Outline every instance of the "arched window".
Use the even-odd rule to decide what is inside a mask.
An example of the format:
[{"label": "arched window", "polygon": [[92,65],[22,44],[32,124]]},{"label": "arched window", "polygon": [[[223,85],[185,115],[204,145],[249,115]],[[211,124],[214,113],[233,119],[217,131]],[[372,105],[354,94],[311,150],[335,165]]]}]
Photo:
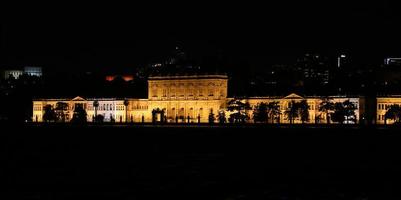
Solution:
[{"label": "arched window", "polygon": [[214,96],[214,94],[212,93],[214,93],[213,89],[209,89],[209,93],[208,96]]}]

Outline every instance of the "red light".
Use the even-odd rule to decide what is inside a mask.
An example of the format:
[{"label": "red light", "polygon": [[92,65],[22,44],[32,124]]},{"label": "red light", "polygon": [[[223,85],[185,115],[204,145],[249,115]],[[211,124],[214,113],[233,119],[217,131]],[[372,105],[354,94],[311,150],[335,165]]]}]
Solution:
[{"label": "red light", "polygon": [[108,81],[113,81],[115,78],[115,76],[106,76],[105,80]]},{"label": "red light", "polygon": [[129,81],[131,81],[135,78],[131,75],[126,75],[122,76],[123,79],[128,82]]}]

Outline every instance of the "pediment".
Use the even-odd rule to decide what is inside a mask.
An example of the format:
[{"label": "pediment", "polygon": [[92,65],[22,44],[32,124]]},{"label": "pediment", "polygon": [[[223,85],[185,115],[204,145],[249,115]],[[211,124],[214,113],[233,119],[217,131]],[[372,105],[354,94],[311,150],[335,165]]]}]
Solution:
[{"label": "pediment", "polygon": [[292,93],[287,96],[283,98],[285,99],[305,99],[303,97],[297,94],[293,93]]},{"label": "pediment", "polygon": [[87,100],[79,96],[76,97],[71,100],[74,101],[85,101]]}]

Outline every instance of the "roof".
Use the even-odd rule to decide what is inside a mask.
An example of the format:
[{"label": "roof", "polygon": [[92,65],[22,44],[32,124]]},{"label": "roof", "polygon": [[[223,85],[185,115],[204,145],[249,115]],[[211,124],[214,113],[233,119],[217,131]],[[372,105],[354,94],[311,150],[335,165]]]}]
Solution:
[{"label": "roof", "polygon": [[177,80],[194,79],[228,79],[228,77],[227,75],[219,74],[205,74],[201,75],[195,74],[197,75],[171,75],[155,76],[151,76],[147,79],[150,80]]},{"label": "roof", "polygon": [[146,101],[149,99],[128,98],[86,98],[86,99],[79,96],[78,96],[74,98],[43,98],[33,99],[33,101],[96,101],[94,100],[103,101],[122,101],[126,99],[129,100]]}]

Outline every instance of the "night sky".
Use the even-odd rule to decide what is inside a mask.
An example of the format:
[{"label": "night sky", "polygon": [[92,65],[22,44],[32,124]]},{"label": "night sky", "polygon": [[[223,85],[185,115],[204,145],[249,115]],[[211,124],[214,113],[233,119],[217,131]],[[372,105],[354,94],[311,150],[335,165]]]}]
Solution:
[{"label": "night sky", "polygon": [[223,57],[228,64],[237,62],[258,68],[280,63],[290,63],[305,53],[314,52],[332,56],[342,52],[349,54],[356,64],[380,64],[385,56],[401,56],[401,33],[398,29],[401,23],[401,15],[397,10],[397,5],[391,1],[360,2],[336,1],[329,3],[280,1],[279,3],[255,4],[219,3],[205,2],[201,4],[185,5],[181,8],[177,5],[148,6],[122,5],[111,6],[105,5],[101,9],[90,5],[59,5],[52,9],[29,9],[11,13],[1,21],[0,65],[3,69],[18,65],[37,65],[55,69],[66,67],[70,69],[93,69],[130,68],[161,59],[179,44],[186,52],[197,59],[207,59],[211,57]]}]

